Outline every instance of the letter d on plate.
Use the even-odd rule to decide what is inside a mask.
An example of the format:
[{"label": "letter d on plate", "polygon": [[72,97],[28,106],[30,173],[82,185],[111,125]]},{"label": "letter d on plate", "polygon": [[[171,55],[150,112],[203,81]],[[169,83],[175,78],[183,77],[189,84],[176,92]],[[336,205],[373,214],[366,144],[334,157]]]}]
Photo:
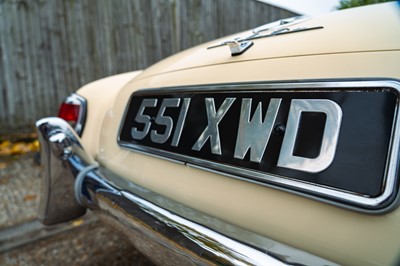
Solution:
[{"label": "letter d on plate", "polygon": [[[342,115],[342,111],[339,105],[331,100],[321,99],[294,99],[291,103],[287,125],[277,166],[297,170],[313,173],[317,173],[327,169],[332,162],[334,158],[340,130]],[[296,156],[293,155],[302,111],[303,112],[307,112],[322,113],[326,114],[326,121],[323,134],[320,153],[317,158],[308,158]]]}]

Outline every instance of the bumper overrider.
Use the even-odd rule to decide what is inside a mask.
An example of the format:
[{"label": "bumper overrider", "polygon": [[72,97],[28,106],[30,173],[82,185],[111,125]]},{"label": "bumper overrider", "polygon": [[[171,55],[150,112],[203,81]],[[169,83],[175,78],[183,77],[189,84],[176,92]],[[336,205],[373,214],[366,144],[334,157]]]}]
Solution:
[{"label": "bumper overrider", "polygon": [[331,262],[237,227],[184,206],[126,180],[103,168],[85,151],[78,136],[68,123],[59,118],[43,118],[36,123],[39,134],[44,172],[39,218],[44,225],[52,225],[72,220],[84,214],[88,208],[95,212],[105,221],[121,230],[139,250],[156,262],[165,265],[277,265],[336,265]]}]

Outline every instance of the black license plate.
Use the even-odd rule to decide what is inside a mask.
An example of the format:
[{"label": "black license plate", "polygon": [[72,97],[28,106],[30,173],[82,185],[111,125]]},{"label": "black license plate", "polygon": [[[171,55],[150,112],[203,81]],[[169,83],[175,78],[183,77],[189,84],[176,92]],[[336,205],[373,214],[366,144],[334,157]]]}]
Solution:
[{"label": "black license plate", "polygon": [[234,86],[214,86],[144,90],[136,92],[132,95],[123,120],[118,142],[121,146],[160,157],[164,157],[207,169],[268,185],[289,189],[330,200],[339,204],[346,204],[371,210],[382,209],[394,200],[396,194],[397,150],[397,129],[398,83],[385,81],[373,82],[331,82],[280,84],[258,84]]}]

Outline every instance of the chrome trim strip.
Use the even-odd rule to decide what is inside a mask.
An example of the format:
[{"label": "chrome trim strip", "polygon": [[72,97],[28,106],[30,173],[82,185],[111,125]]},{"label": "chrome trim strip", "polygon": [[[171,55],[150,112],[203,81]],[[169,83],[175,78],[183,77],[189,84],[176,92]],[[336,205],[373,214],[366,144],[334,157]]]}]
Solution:
[{"label": "chrome trim strip", "polygon": [[[157,249],[157,253],[166,253],[174,258],[172,262],[163,260],[157,261],[161,265],[205,265],[330,265],[337,265],[336,263],[317,257],[309,253],[301,251],[262,236],[257,235],[201,213],[149,191],[129,181],[119,180],[120,184],[125,182],[124,187],[129,187],[129,191],[119,189],[111,180],[122,179],[107,170],[101,168],[86,175],[81,188],[81,194],[85,201],[86,206],[97,212],[105,221],[122,230],[137,247],[142,252],[152,258],[157,258],[153,249],[156,244],[162,249]],[[207,224],[206,226],[168,210],[160,205],[168,205],[181,210],[193,219],[200,219]],[[228,235],[253,237],[258,245],[252,244]],[[227,235],[212,228],[215,224],[224,230]],[[151,198],[157,205],[144,198],[143,195]],[[136,242],[140,238],[140,243]]]},{"label": "chrome trim strip", "polygon": [[[400,135],[400,130],[399,101],[398,99],[393,123],[393,127],[387,160],[384,182],[384,188],[381,194],[377,197],[373,198],[351,192],[313,184],[299,180],[292,179],[227,165],[174,153],[153,148],[122,142],[119,138],[120,133],[122,129],[122,122],[118,134],[118,144],[122,147],[159,158],[163,158],[182,163],[205,170],[247,181],[276,188],[342,207],[368,213],[383,213],[391,210],[399,204],[398,182],[397,177],[399,157]],[[257,91],[264,90],[272,92],[309,92],[316,91],[320,92],[329,91],[330,87],[339,90],[342,88],[352,88],[345,91],[363,91],[374,88],[386,88],[391,89],[400,97],[400,82],[396,80],[382,79],[383,80],[351,81],[312,81],[261,83],[237,84],[218,84],[199,86],[176,87],[147,89],[138,90],[133,94],[140,95],[153,95],[171,93],[187,93],[215,91]],[[128,105],[121,121],[125,121]],[[265,181],[269,183],[259,182]]]},{"label": "chrome trim strip", "polygon": [[299,15],[301,16],[297,16],[283,19],[265,24],[253,29],[252,32],[255,34],[259,34],[260,32],[267,31],[275,31],[304,22],[311,19],[311,16],[305,15]]},{"label": "chrome trim strip", "polygon": [[[89,208],[96,209],[101,208],[105,214],[124,219],[125,224],[134,224],[135,231],[144,232],[148,238],[154,239],[163,246],[167,246],[174,255],[178,256],[182,260],[186,260],[185,265],[191,263],[208,265],[210,263],[215,263],[223,265],[288,265],[263,251],[239,242],[201,225],[190,221],[158,206],[130,192],[120,190],[110,185],[105,178],[101,176],[95,171],[86,177],[82,186],[83,195],[91,195],[87,200]],[[125,220],[124,216],[130,218]],[[115,209],[115,204],[119,207]]]},{"label": "chrome trim strip", "polygon": [[[88,207],[113,225],[123,229],[131,241],[135,243],[138,249],[162,265],[265,265],[336,265],[336,264],[313,255],[247,231],[174,202],[122,178],[103,168],[97,169],[96,161],[84,150],[79,138],[67,122],[59,118],[46,118],[36,122],[41,138],[41,145],[47,147],[56,145],[56,149],[43,151],[44,159],[54,159],[51,165],[46,165],[46,170],[54,174],[52,167],[56,167],[57,177],[66,178],[67,182],[57,183],[53,182],[48,188],[53,198],[44,197],[45,204],[52,204],[53,208],[46,210],[48,216],[63,218],[52,221],[58,223],[73,218],[70,214],[68,207],[71,202],[78,206],[74,198],[74,192],[70,190],[76,186],[78,197],[84,206]],[[53,145],[50,139],[53,136],[58,136],[54,139],[64,140]],[[66,146],[68,151],[68,156],[63,156]],[[50,176],[48,180],[53,181],[54,176]],[[61,195],[69,195],[66,199]],[[78,175],[83,177],[77,180]],[[60,145],[64,143],[69,145]]]}]

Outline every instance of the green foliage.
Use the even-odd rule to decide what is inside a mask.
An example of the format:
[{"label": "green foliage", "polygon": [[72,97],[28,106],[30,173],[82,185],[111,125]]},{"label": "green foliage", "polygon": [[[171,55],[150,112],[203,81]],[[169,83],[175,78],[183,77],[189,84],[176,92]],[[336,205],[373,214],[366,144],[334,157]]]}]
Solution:
[{"label": "green foliage", "polygon": [[339,6],[336,8],[339,10],[344,9],[361,6],[373,4],[387,2],[394,1],[392,0],[340,0]]}]

